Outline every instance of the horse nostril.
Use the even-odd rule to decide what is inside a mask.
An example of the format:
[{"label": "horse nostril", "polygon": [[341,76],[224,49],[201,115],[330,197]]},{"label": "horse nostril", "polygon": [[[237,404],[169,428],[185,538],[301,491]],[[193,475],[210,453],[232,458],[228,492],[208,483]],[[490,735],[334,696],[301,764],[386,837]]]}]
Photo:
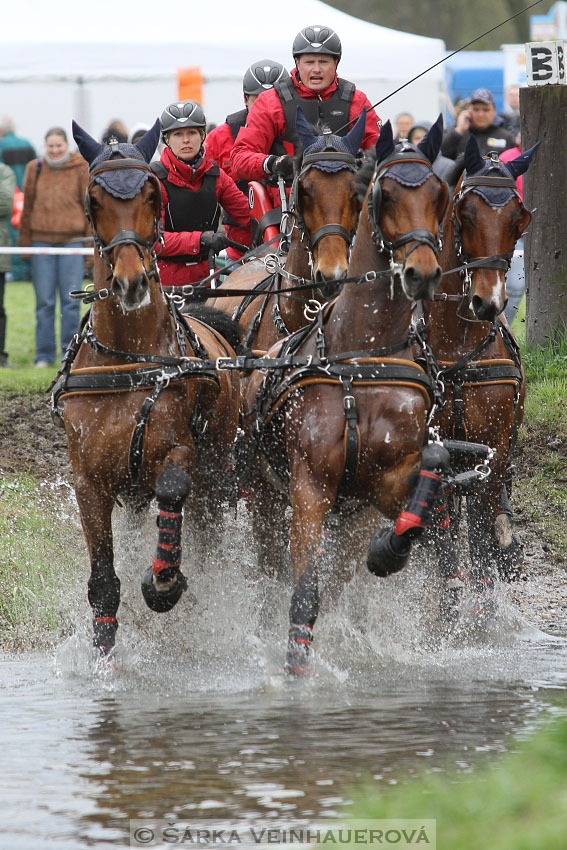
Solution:
[{"label": "horse nostril", "polygon": [[111,288],[114,293],[118,295],[122,295],[125,291],[126,287],[124,282],[121,277],[114,276],[112,280]]}]

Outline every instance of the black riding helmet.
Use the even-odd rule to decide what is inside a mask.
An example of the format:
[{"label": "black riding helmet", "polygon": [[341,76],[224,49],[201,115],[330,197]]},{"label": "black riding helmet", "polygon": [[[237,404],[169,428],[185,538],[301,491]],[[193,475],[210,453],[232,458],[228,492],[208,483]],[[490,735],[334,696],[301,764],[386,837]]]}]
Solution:
[{"label": "black riding helmet", "polygon": [[202,107],[195,101],[187,100],[189,101],[175,102],[164,109],[160,117],[160,126],[162,134],[162,138],[165,142],[165,134],[175,129],[184,128],[196,128],[206,131],[206,119]]},{"label": "black riding helmet", "polygon": [[257,95],[273,87],[275,83],[288,75],[287,71],[281,63],[267,59],[263,59],[252,63],[246,71],[243,78],[243,91],[245,95]]},{"label": "black riding helmet", "polygon": [[293,57],[295,58],[302,54],[306,54],[317,53],[330,55],[340,60],[342,53],[342,49],[340,40],[337,34],[331,28],[319,25],[304,27],[297,35],[294,40],[292,50]]}]

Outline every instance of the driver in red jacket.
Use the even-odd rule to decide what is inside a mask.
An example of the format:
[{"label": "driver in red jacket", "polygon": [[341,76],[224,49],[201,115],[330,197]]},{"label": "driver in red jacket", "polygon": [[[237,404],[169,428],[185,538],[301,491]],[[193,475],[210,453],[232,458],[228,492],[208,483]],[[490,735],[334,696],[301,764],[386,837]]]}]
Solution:
[{"label": "driver in red jacket", "polygon": [[[227,238],[217,230],[222,207],[229,216],[232,224],[228,229],[228,238],[245,246],[251,245],[250,213],[247,199],[237,187],[234,182],[208,155],[204,147],[206,120],[201,106],[193,100],[169,104],[160,117],[162,137],[165,144],[160,161],[152,163],[152,169],[160,181],[162,196],[162,224],[164,232],[164,244],[157,257],[161,280],[163,286],[176,286],[198,282],[209,275],[209,251],[217,254],[227,246]],[[227,250],[234,256],[234,249]]]},{"label": "driver in red jacket", "polygon": [[[285,77],[289,77],[287,70],[278,62],[268,59],[262,59],[252,63],[245,72],[243,79],[244,108],[227,116],[225,123],[216,127],[207,135],[206,144],[207,152],[218,165],[228,174],[232,176],[230,161],[230,155],[239,131],[246,124],[250,108],[261,93],[272,88],[276,82]],[[236,181],[243,192],[248,193],[248,180]]]},{"label": "driver in red jacket", "polygon": [[[234,179],[257,180],[280,176],[289,181],[293,178],[293,157],[297,152],[298,139],[295,127],[297,105],[301,106],[311,126],[325,126],[333,133],[346,134],[352,127],[352,122],[366,109],[366,128],[362,143],[363,150],[375,146],[379,131],[379,119],[365,95],[350,82],[338,77],[336,70],[342,54],[340,38],[332,29],[322,26],[309,26],[300,31],[293,42],[293,55],[296,67],[292,71],[290,78],[279,80],[272,89],[259,95],[249,112],[246,126],[240,130],[231,154],[231,166]],[[271,193],[275,206],[279,205],[278,191],[272,188]]]}]

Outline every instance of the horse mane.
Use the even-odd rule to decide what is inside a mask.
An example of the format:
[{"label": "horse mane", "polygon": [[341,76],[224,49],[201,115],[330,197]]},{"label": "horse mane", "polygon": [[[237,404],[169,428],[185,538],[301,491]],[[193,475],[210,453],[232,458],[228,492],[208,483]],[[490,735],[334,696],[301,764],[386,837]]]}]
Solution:
[{"label": "horse mane", "polygon": [[363,201],[369,184],[375,169],[376,159],[376,155],[374,149],[364,152],[362,163],[356,173],[355,182],[357,194],[360,201]]},{"label": "horse mane", "polygon": [[453,165],[449,169],[446,175],[445,179],[450,188],[454,189],[457,185],[458,181],[465,169],[464,154],[462,152],[456,159]]},{"label": "horse mane", "polygon": [[225,338],[237,353],[240,351],[244,334],[244,329],[238,322],[233,320],[228,314],[221,310],[210,305],[195,303],[189,303],[184,309],[184,313],[210,326]]}]

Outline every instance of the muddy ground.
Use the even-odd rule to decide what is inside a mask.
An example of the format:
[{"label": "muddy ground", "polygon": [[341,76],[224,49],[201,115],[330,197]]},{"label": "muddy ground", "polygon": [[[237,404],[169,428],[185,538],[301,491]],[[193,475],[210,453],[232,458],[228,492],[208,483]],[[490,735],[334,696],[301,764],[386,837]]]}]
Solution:
[{"label": "muddy ground", "polygon": [[[59,477],[72,481],[72,472],[67,453],[65,430],[52,422],[48,398],[33,394],[22,396],[0,392],[0,474],[29,474],[41,480]],[[530,513],[516,506],[515,527],[523,543],[526,556],[527,579],[511,586],[512,597],[530,621],[550,632],[567,635],[567,603],[566,558],[552,539],[530,523]],[[516,452],[517,477],[515,485],[520,496],[514,502],[521,502],[521,486],[540,468],[544,457],[552,453],[561,461],[561,468],[567,468],[567,441],[562,441],[544,428],[528,430]],[[567,518],[560,515],[562,509],[541,505],[547,514],[555,512],[556,516],[549,519],[565,523]]]}]

